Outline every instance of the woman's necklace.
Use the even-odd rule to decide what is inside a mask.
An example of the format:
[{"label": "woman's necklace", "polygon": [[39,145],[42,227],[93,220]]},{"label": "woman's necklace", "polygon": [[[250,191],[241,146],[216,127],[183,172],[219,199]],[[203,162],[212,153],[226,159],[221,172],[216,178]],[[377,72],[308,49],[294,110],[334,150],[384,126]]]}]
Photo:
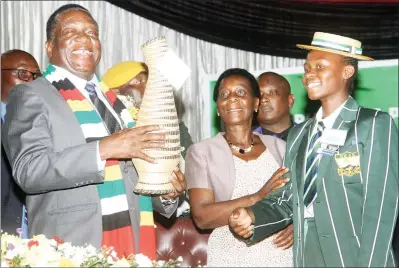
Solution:
[{"label": "woman's necklace", "polygon": [[244,154],[249,152],[253,149],[254,145],[254,139],[252,134],[252,139],[251,144],[248,148],[244,149],[242,149],[228,141],[226,138],[226,140],[231,148],[234,150],[239,152],[240,154]]}]

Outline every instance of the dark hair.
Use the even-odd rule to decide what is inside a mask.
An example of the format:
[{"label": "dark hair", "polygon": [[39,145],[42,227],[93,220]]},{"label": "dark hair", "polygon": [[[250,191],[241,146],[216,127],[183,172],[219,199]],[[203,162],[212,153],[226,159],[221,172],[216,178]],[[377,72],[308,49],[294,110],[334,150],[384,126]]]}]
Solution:
[{"label": "dark hair", "polygon": [[214,88],[213,99],[216,103],[217,102],[219,91],[219,87],[222,80],[228,77],[235,75],[241,76],[247,79],[250,83],[252,91],[254,97],[260,97],[260,92],[258,83],[254,76],[246,70],[245,69],[237,68],[232,68],[224,71],[219,77],[216,83]]},{"label": "dark hair", "polygon": [[349,83],[350,83],[349,90],[349,94],[352,94],[355,89],[355,83],[357,78],[358,72],[358,59],[357,59],[350,57],[346,57],[344,56],[343,58],[344,64],[348,65],[352,65],[354,68],[354,73],[352,77],[350,78]]},{"label": "dark hair", "polygon": [[87,9],[77,4],[67,4],[62,6],[52,13],[52,14],[49,18],[46,25],[46,34],[47,40],[49,40],[53,39],[54,35],[54,31],[56,26],[57,21],[60,15],[66,12],[73,10],[79,10],[85,12],[92,18],[96,25],[97,25],[97,23]]}]

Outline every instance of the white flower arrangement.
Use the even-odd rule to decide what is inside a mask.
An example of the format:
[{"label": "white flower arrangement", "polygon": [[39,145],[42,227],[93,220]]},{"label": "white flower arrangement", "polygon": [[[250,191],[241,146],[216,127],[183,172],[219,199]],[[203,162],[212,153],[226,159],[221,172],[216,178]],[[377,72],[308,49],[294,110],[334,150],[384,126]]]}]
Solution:
[{"label": "white flower arrangement", "polygon": [[137,121],[139,109],[140,108],[136,107],[136,103],[132,96],[128,95],[129,96],[120,95],[118,94],[117,96],[120,101],[125,105],[126,109],[123,110],[121,114],[122,119],[126,124],[126,126],[128,121],[129,122],[133,120],[134,122]]},{"label": "white flower arrangement", "polygon": [[3,233],[1,235],[1,267],[166,267],[171,267],[178,266],[183,260],[180,256],[177,260],[161,261],[152,261],[147,256],[140,254],[132,255],[126,258],[118,258],[116,252],[111,248],[105,248],[97,249],[91,245],[87,245],[79,247],[64,241],[57,237],[51,239],[47,238],[43,235],[39,235],[35,236],[31,239],[23,239],[14,235]]}]

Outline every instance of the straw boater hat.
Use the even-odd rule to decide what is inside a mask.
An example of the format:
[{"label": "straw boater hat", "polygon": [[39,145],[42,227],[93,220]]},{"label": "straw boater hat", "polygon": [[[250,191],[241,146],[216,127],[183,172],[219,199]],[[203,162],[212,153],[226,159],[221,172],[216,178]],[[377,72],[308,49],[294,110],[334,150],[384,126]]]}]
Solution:
[{"label": "straw boater hat", "polygon": [[375,60],[369,57],[362,55],[361,42],[357,40],[342,36],[338,35],[320,32],[315,32],[311,45],[307,45],[297,44],[296,46],[302,49],[311,50],[316,50],[328,52],[362,60]]}]

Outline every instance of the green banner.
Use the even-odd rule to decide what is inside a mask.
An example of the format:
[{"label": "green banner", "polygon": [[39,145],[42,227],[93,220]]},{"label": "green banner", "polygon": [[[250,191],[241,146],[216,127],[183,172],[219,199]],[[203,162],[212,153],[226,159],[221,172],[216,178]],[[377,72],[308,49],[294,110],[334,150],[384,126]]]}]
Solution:
[{"label": "green banner", "polygon": [[[363,62],[359,62],[358,81],[354,96],[358,103],[362,106],[370,108],[378,109],[382,111],[387,112],[393,117],[397,126],[398,124],[398,60],[385,60],[387,61]],[[300,123],[306,120],[309,116],[308,111],[310,106],[307,97],[306,91],[302,84],[303,68],[295,67],[297,68],[288,68],[271,70],[284,76],[290,83],[292,92],[295,96],[295,103],[291,111],[294,121]],[[216,113],[216,104],[212,99],[213,89],[217,80],[214,79],[209,81],[210,93],[210,131],[211,136],[216,135],[221,129],[221,122]],[[264,71],[260,71],[252,74],[257,76]]]}]

